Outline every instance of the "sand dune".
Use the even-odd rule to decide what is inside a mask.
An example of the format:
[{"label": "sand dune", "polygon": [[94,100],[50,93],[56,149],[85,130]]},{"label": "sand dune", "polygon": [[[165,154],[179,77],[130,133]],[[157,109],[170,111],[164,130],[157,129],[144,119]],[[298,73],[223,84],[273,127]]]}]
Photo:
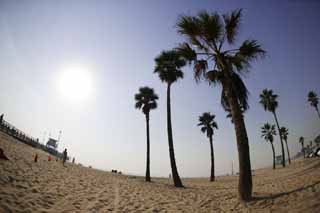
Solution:
[{"label": "sand dune", "polygon": [[[183,179],[186,188],[180,189],[175,189],[169,179],[161,178],[153,179],[153,183],[144,183],[144,178],[114,174],[67,163],[67,167],[63,167],[60,162],[48,162],[46,153],[23,144],[0,132],[0,147],[4,149],[10,161],[0,161],[0,212],[107,212],[111,211],[120,212],[225,212],[233,211],[238,212],[260,211],[265,212],[275,211],[292,212],[320,212],[320,159],[295,160],[289,167],[284,169],[280,168],[275,171],[271,169],[262,169],[255,171],[254,182],[254,194],[255,198],[251,203],[243,204],[237,200],[237,177],[218,177],[216,182],[210,184],[207,179]],[[32,156],[37,152],[40,160],[34,164]]]}]

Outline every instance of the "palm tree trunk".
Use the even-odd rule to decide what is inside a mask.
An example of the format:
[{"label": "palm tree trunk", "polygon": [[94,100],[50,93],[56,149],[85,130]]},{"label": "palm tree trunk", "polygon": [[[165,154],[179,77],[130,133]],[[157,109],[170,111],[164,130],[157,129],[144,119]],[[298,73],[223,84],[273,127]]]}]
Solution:
[{"label": "palm tree trunk", "polygon": [[171,85],[169,82],[167,89],[167,126],[168,136],[169,152],[171,167],[172,171],[172,175],[175,187],[183,187],[183,185],[179,176],[178,171],[176,165],[174,150],[173,141],[172,131],[171,116],[171,110],[170,91]]},{"label": "palm tree trunk", "polygon": [[237,98],[235,96],[232,91],[230,83],[229,86],[223,85],[226,89],[228,101],[231,109],[232,118],[234,122],[235,131],[236,135],[238,152],[239,164],[239,187],[238,187],[240,199],[244,201],[249,201],[252,196],[252,177],[251,170],[250,155],[249,146],[246,128]]},{"label": "palm tree trunk", "polygon": [[305,154],[304,143],[302,143],[302,151],[305,159]]},{"label": "palm tree trunk", "polygon": [[215,181],[215,174],[214,169],[215,171],[214,166],[214,152],[213,147],[212,136],[211,134],[209,138],[210,142],[211,158],[211,173],[210,180],[211,182]]},{"label": "palm tree trunk", "polygon": [[276,168],[275,163],[275,152],[273,143],[271,143],[273,155],[273,169],[275,169]]},{"label": "palm tree trunk", "polygon": [[280,127],[279,124],[275,111],[271,112],[273,113],[275,119],[279,134],[281,144],[282,152],[282,166],[285,167],[285,154],[284,147],[281,135]]},{"label": "palm tree trunk", "polygon": [[315,107],[319,118],[320,120],[320,115],[318,107],[317,106]]},{"label": "palm tree trunk", "polygon": [[149,113],[147,113],[146,116],[146,123],[147,139],[147,152],[146,159],[147,157],[146,164],[146,174],[145,178],[146,182],[151,182],[150,171],[150,143],[149,126]]},{"label": "palm tree trunk", "polygon": [[286,148],[287,148],[288,160],[289,164],[291,164],[291,160],[288,146],[287,141],[288,140],[285,140]]}]

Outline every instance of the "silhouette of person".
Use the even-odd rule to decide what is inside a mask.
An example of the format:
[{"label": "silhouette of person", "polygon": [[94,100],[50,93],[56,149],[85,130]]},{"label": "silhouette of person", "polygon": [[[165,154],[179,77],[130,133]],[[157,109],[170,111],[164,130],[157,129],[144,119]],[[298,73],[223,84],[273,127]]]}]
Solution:
[{"label": "silhouette of person", "polygon": [[38,158],[38,154],[36,153],[34,157],[34,162],[37,162]]},{"label": "silhouette of person", "polygon": [[62,158],[63,162],[63,166],[64,165],[67,159],[67,149],[65,149],[63,153],[63,160]]},{"label": "silhouette of person", "polygon": [[4,114],[1,114],[0,119],[0,127],[2,125],[3,119]]},{"label": "silhouette of person", "polygon": [[74,165],[75,161],[75,157],[74,156],[72,162]]}]

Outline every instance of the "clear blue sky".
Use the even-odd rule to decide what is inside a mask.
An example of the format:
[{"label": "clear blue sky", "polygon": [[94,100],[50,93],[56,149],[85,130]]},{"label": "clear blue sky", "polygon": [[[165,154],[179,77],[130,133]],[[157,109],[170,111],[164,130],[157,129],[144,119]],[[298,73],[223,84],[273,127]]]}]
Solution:
[{"label": "clear blue sky", "polygon": [[[143,175],[145,171],[145,152],[146,148],[145,127],[145,119],[142,113],[134,108],[134,95],[140,86],[147,85],[154,88],[160,98],[158,109],[151,112],[151,175],[156,176],[167,176],[170,172],[169,156],[167,142],[165,96],[166,88],[153,73],[154,59],[162,50],[174,47],[184,39],[177,33],[175,26],[178,15],[183,14],[195,15],[201,10],[223,13],[243,7],[243,23],[238,41],[248,38],[257,39],[267,51],[267,57],[254,63],[250,74],[244,79],[250,92],[250,109],[245,117],[250,143],[251,158],[253,169],[271,165],[272,159],[271,147],[260,136],[260,128],[266,121],[274,123],[271,113],[265,112],[258,102],[258,96],[263,88],[272,88],[279,96],[279,106],[277,110],[280,124],[289,127],[289,145],[292,157],[299,149],[298,138],[303,135],[308,142],[320,133],[320,121],[314,109],[310,107],[306,100],[307,92],[312,89],[320,94],[319,81],[320,17],[319,12],[320,4],[317,0],[247,1],[132,1],[0,1],[0,113],[4,113],[7,120],[26,132],[42,140],[45,131],[56,137],[62,129],[62,143],[60,148],[67,147],[70,154],[83,164],[109,170],[113,168],[129,173]],[[206,83],[196,84],[190,68],[185,67],[185,78],[172,87],[172,115],[174,142],[178,169],[182,176],[209,176],[210,168],[210,151],[208,141],[196,125],[199,114],[208,110],[215,114],[219,127],[214,136],[216,170],[218,174],[230,172],[232,159],[236,168],[238,159],[234,131],[233,127],[219,103],[221,87],[209,87]],[[91,97],[81,102],[68,100],[58,89],[62,68],[70,64],[88,67],[94,87]],[[275,138],[276,152],[280,154],[279,138]]]}]

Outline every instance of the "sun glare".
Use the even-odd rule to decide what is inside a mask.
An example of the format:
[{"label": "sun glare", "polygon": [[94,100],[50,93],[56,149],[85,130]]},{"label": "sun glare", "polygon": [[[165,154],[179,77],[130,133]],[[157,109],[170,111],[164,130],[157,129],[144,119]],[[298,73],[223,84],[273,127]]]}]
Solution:
[{"label": "sun glare", "polygon": [[93,89],[92,78],[91,74],[88,68],[84,66],[76,65],[71,65],[64,67],[61,72],[59,80],[59,88],[60,92],[63,96],[69,100],[74,101],[82,101],[88,99],[92,93]]}]

